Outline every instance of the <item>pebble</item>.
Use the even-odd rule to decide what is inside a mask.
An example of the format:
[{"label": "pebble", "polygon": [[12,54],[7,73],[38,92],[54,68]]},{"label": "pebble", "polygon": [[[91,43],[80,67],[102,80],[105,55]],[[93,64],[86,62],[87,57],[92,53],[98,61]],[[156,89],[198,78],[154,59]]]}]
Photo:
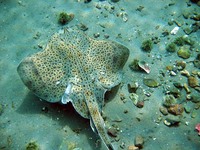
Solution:
[{"label": "pebble", "polygon": [[172,76],[176,76],[177,75],[174,71],[170,71],[170,75]]},{"label": "pebble", "polygon": [[188,46],[182,46],[178,51],[177,53],[179,57],[186,59],[188,59],[191,55],[191,53]]},{"label": "pebble", "polygon": [[139,84],[136,82],[132,82],[127,85],[128,87],[129,94],[130,93],[136,93],[137,88],[138,90]]},{"label": "pebble", "polygon": [[191,76],[190,75],[189,71],[185,70],[181,70],[183,71],[180,71],[181,75],[183,75],[187,77]]},{"label": "pebble", "polygon": [[139,150],[139,148],[134,145],[130,145],[129,147],[128,145],[128,150]]},{"label": "pebble", "polygon": [[186,83],[185,82],[183,86],[187,94],[191,93],[191,91]]},{"label": "pebble", "polygon": [[137,135],[135,138],[135,146],[139,147],[141,149],[142,148],[144,143],[144,139],[141,135]]},{"label": "pebble", "polygon": [[96,38],[100,37],[100,33],[96,33],[92,36],[94,36],[94,38]]},{"label": "pebble", "polygon": [[186,113],[190,113],[192,110],[194,106],[194,104],[192,102],[188,101],[188,102],[184,104],[184,109]]},{"label": "pebble", "polygon": [[118,131],[116,128],[112,127],[108,129],[107,133],[112,137],[117,137]]},{"label": "pebble", "polygon": [[166,108],[162,106],[159,108],[159,109],[162,114],[164,115],[168,115],[168,113],[167,108]]},{"label": "pebble", "polygon": [[176,104],[177,100],[176,99],[173,95],[169,94],[171,95],[166,95],[164,99],[163,105],[167,107],[174,106],[172,105]]},{"label": "pebble", "polygon": [[168,108],[168,112],[175,115],[181,115],[183,113],[184,109],[184,107],[180,104],[176,104],[172,106],[171,106]]},{"label": "pebble", "polygon": [[191,116],[192,118],[196,118],[196,117],[198,114],[197,110],[194,109],[192,112]]},{"label": "pebble", "polygon": [[179,27],[177,26],[175,27],[174,27],[172,31],[170,33],[173,35],[177,34],[177,33],[179,29]]},{"label": "pebble", "polygon": [[193,88],[198,86],[199,85],[198,80],[195,76],[189,76],[188,79],[188,85]]},{"label": "pebble", "polygon": [[129,98],[130,98],[135,106],[137,106],[137,104],[139,100],[139,96],[137,94],[133,93],[131,93],[130,95],[129,93]]},{"label": "pebble", "polygon": [[164,124],[168,126],[178,125],[179,124],[181,120],[179,116],[168,115],[168,117],[164,120]]},{"label": "pebble", "polygon": [[153,87],[154,88],[159,86],[159,83],[154,79],[148,78],[144,78],[143,81],[144,84],[149,87]]},{"label": "pebble", "polygon": [[136,105],[138,108],[143,108],[144,106],[144,101],[138,101]]}]

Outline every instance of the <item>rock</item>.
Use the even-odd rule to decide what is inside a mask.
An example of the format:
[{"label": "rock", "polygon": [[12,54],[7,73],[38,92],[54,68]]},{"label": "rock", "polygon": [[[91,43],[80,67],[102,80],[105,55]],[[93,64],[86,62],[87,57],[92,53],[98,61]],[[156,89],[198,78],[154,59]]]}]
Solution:
[{"label": "rock", "polygon": [[191,93],[191,91],[186,83],[185,82],[183,86],[187,94]]},{"label": "rock", "polygon": [[188,77],[190,76],[190,75],[189,71],[185,70],[181,70],[183,71],[180,71],[181,75]]},{"label": "rock", "polygon": [[186,11],[183,12],[183,16],[186,20],[187,19],[190,17],[190,12]]},{"label": "rock", "polygon": [[188,84],[190,87],[194,87],[193,88],[198,86],[199,85],[198,80],[195,76],[189,76],[188,79]]},{"label": "rock", "polygon": [[198,116],[198,111],[194,109],[192,112],[191,116],[192,118],[196,118],[197,114]]},{"label": "rock", "polygon": [[135,106],[137,106],[137,104],[139,100],[139,96],[138,95],[134,93],[130,93],[129,96],[129,97],[132,101]]},{"label": "rock", "polygon": [[194,104],[192,102],[188,101],[188,102],[184,104],[184,109],[186,113],[190,113],[193,109],[194,108]]},{"label": "rock", "polygon": [[142,148],[144,143],[144,139],[141,135],[137,135],[135,138],[135,146],[139,147],[141,149]]},{"label": "rock", "polygon": [[184,46],[180,47],[180,48],[177,53],[179,57],[186,59],[188,59],[191,55],[191,53],[188,46]]},{"label": "rock", "polygon": [[197,91],[193,91],[191,95],[191,101],[194,103],[199,103],[200,101],[200,95]]},{"label": "rock", "polygon": [[184,109],[182,105],[180,104],[176,104],[172,106],[171,105],[168,109],[168,112],[175,115],[181,115],[183,113]]},{"label": "rock", "polygon": [[182,89],[183,88],[183,84],[179,82],[174,82],[173,85],[177,88]]},{"label": "rock", "polygon": [[170,94],[171,95],[166,95],[164,99],[163,105],[167,107],[169,107],[175,105],[177,101],[174,96]]},{"label": "rock", "polygon": [[139,67],[147,73],[149,74],[150,73],[150,69],[148,63],[147,63],[144,61],[139,61],[138,64]]},{"label": "rock", "polygon": [[134,145],[130,145],[129,147],[128,145],[128,150],[139,150],[139,148]]},{"label": "rock", "polygon": [[182,30],[188,35],[192,33],[194,31],[189,27],[187,27]]},{"label": "rock", "polygon": [[182,61],[176,61],[176,65],[178,70],[182,70],[185,69],[186,65],[186,62],[181,60]]},{"label": "rock", "polygon": [[180,90],[173,86],[172,86],[168,89],[168,93],[172,95],[176,98],[180,97],[181,93],[180,94]]},{"label": "rock", "polygon": [[168,115],[168,113],[167,108],[166,108],[162,106],[159,108],[159,109],[162,114],[164,115]]},{"label": "rock", "polygon": [[130,93],[136,93],[136,89],[137,90],[139,86],[137,82],[132,82],[127,85],[128,87],[129,94]]},{"label": "rock", "polygon": [[143,108],[144,106],[144,101],[138,101],[136,105],[138,108]]},{"label": "rock", "polygon": [[168,115],[168,117],[164,120],[164,124],[168,126],[172,126],[177,125],[179,124],[181,120],[179,116]]},{"label": "rock", "polygon": [[117,137],[118,131],[116,128],[112,127],[110,128],[109,128],[107,132],[109,136],[110,135],[112,137]]},{"label": "rock", "polygon": [[159,86],[159,84],[155,79],[145,78],[144,77],[143,82],[144,84],[149,87],[153,87],[154,88]]}]

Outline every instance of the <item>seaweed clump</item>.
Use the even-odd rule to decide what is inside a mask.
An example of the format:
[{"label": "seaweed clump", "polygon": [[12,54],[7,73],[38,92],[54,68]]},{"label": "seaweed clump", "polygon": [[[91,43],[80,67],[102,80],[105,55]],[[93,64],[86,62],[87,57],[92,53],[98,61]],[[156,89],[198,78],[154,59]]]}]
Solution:
[{"label": "seaweed clump", "polygon": [[36,142],[29,142],[26,146],[26,150],[40,150],[40,149]]},{"label": "seaweed clump", "polygon": [[177,48],[175,43],[171,42],[173,43],[168,44],[166,48],[167,51],[170,52],[175,52]]},{"label": "seaweed clump", "polygon": [[152,40],[146,40],[142,42],[141,49],[145,51],[151,51],[153,47],[153,43]]},{"label": "seaweed clump", "polygon": [[64,25],[68,23],[72,20],[73,20],[74,16],[74,14],[68,14],[64,12],[61,12],[59,15],[58,22],[62,25]]},{"label": "seaweed clump", "polygon": [[190,39],[187,37],[182,36],[177,38],[174,40],[174,43],[179,46],[188,45],[193,46],[194,45],[194,41]]}]

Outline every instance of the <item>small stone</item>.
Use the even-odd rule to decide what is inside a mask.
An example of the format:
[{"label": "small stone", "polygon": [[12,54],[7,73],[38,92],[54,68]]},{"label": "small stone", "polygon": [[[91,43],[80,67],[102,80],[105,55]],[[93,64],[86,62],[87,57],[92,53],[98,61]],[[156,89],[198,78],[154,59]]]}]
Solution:
[{"label": "small stone", "polygon": [[149,64],[144,61],[139,61],[138,64],[139,67],[147,73],[149,74],[150,73],[150,69]]},{"label": "small stone", "polygon": [[174,71],[170,71],[170,75],[172,76],[176,76],[177,75]]},{"label": "small stone", "polygon": [[167,107],[169,107],[175,105],[177,101],[176,100],[176,99],[173,95],[169,94],[171,95],[166,95],[164,99],[163,105]]},{"label": "small stone", "polygon": [[180,89],[183,88],[183,84],[179,82],[174,82],[173,84],[175,87]]},{"label": "small stone", "polygon": [[188,79],[188,85],[193,88],[199,86],[198,79],[194,76],[189,76]]},{"label": "small stone", "polygon": [[168,126],[172,126],[177,125],[179,124],[181,120],[179,116],[168,115],[168,117],[164,120],[164,124]]},{"label": "small stone", "polygon": [[104,37],[105,39],[109,39],[107,38],[111,37],[107,34],[105,34]]},{"label": "small stone", "polygon": [[199,103],[200,101],[200,94],[197,93],[197,91],[193,91],[191,95],[191,101],[194,103]]},{"label": "small stone", "polygon": [[186,59],[188,59],[191,55],[191,53],[188,46],[182,46],[178,51],[177,53],[179,57]]},{"label": "small stone", "polygon": [[130,93],[136,93],[136,92],[138,88],[139,87],[138,82],[132,82],[127,85],[128,87],[129,94]]},{"label": "small stone", "polygon": [[132,101],[135,106],[137,106],[137,104],[139,100],[139,96],[138,95],[134,93],[130,93],[129,96],[129,97]]},{"label": "small stone", "polygon": [[100,37],[100,33],[97,33],[93,34],[94,38],[96,38]]},{"label": "small stone", "polygon": [[139,147],[140,150],[142,148],[144,143],[144,139],[141,135],[137,135],[135,138],[135,146]]},{"label": "small stone", "polygon": [[187,94],[191,93],[191,92],[187,84],[185,83],[184,82],[184,86],[183,86]]},{"label": "small stone", "polygon": [[191,116],[192,118],[196,118],[197,114],[198,116],[198,111],[194,109],[192,112]]},{"label": "small stone", "polygon": [[187,77],[191,76],[190,75],[189,71],[185,70],[181,70],[183,71],[180,71],[181,75],[183,75]]},{"label": "small stone", "polygon": [[190,15],[190,12],[186,11],[183,12],[183,17],[186,19],[188,19]]},{"label": "small stone", "polygon": [[125,142],[122,142],[120,145],[120,146],[121,149],[125,149],[126,145],[125,146]]},{"label": "small stone", "polygon": [[110,128],[109,128],[107,132],[109,136],[110,135],[112,137],[117,137],[118,131],[116,128],[112,127]]},{"label": "small stone", "polygon": [[171,105],[168,109],[168,112],[175,115],[181,115],[183,113],[184,109],[182,105],[180,104],[176,104],[172,106]]},{"label": "small stone", "polygon": [[167,108],[166,108],[162,106],[159,108],[159,109],[162,114],[164,115],[168,115],[168,113]]},{"label": "small stone", "polygon": [[136,105],[138,108],[143,108],[144,106],[144,101],[138,101]]},{"label": "small stone", "polygon": [[159,84],[155,79],[145,78],[144,77],[143,82],[146,86],[154,88],[159,86]]},{"label": "small stone", "polygon": [[182,70],[185,69],[186,65],[186,62],[184,61],[176,61],[176,65],[178,69],[178,70]]},{"label": "small stone", "polygon": [[128,145],[128,150],[139,150],[139,148],[134,145],[130,145],[129,147]]},{"label": "small stone", "polygon": [[190,113],[193,109],[194,108],[194,104],[192,102],[188,101],[188,102],[184,104],[184,109],[186,113]]},{"label": "small stone", "polygon": [[187,27],[182,30],[188,35],[192,33],[193,31],[191,28]]}]

